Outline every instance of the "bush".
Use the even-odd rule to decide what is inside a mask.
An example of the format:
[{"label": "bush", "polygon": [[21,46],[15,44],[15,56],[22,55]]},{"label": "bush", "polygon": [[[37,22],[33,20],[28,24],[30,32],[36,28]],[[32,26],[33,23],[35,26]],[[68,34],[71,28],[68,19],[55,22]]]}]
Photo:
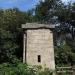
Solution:
[{"label": "bush", "polygon": [[41,66],[39,69],[39,67],[35,67],[29,66],[26,64],[24,64],[20,62],[16,63],[18,64],[12,64],[6,63],[0,64],[0,75],[52,75],[52,72],[48,69],[43,70],[45,71],[41,70]]}]

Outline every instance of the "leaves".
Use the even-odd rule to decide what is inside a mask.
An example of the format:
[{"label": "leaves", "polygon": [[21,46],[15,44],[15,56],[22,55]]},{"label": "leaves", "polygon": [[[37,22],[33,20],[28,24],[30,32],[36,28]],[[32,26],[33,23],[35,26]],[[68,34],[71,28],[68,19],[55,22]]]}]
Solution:
[{"label": "leaves", "polygon": [[[7,63],[4,63],[0,65],[0,74],[3,75],[52,75],[53,72],[48,69],[42,70],[42,71],[35,69],[38,67],[35,68],[31,66],[30,67],[27,65],[20,62],[16,62],[19,63],[15,65]],[[31,67],[33,68],[30,68]]]}]

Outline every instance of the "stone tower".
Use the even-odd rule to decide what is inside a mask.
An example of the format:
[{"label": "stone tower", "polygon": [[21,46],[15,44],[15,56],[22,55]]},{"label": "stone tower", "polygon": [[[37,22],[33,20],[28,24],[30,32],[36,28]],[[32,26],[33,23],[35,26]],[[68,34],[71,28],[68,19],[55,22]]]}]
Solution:
[{"label": "stone tower", "polygon": [[53,37],[53,32],[51,31],[55,28],[54,27],[53,25],[40,24],[36,23],[25,23],[27,24],[23,24],[22,27],[24,31],[23,46],[23,62],[26,63],[30,65],[40,65],[45,68],[49,68],[50,69],[55,70],[55,66],[54,53]]}]

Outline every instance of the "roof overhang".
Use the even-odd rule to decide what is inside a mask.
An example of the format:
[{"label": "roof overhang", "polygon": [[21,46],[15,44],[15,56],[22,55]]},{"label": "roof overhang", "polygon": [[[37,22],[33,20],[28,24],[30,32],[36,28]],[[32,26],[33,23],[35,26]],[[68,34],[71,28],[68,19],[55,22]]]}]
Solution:
[{"label": "roof overhang", "polygon": [[38,29],[42,28],[53,29],[55,28],[55,25],[49,24],[45,24],[33,23],[25,23],[27,24],[22,24],[22,28],[25,29]]}]

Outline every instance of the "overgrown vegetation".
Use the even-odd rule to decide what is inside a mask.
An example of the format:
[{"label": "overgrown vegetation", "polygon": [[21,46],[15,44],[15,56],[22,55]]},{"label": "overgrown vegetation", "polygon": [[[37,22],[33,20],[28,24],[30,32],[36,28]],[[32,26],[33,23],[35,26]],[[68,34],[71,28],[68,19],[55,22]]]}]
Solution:
[{"label": "overgrown vegetation", "polygon": [[35,66],[37,67],[33,66],[35,67],[29,66],[20,62],[18,62],[14,64],[5,63],[0,65],[0,75],[52,75],[53,72],[48,69],[42,70],[41,66]]}]

